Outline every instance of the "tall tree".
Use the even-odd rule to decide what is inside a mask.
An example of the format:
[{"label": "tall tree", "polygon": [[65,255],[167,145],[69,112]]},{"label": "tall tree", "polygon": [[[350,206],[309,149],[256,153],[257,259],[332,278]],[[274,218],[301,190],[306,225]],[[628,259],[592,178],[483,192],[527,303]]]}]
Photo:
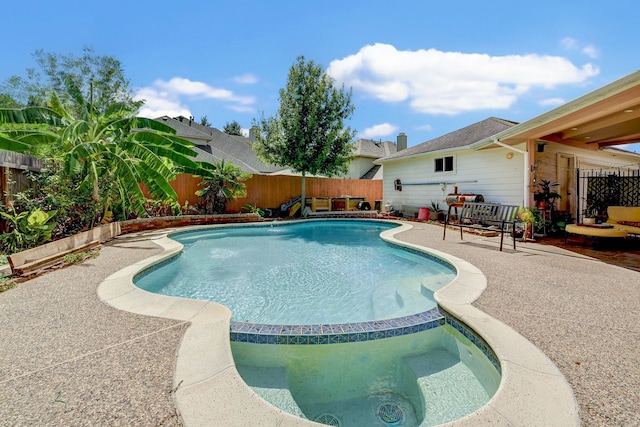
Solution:
[{"label": "tall tree", "polygon": [[88,98],[90,84],[92,88],[92,105],[99,110],[104,111],[115,103],[133,104],[133,98],[121,62],[112,56],[98,55],[89,47],[84,47],[81,56],[70,54],[65,55],[38,50],[33,54],[37,67],[26,69],[26,77],[14,75],[8,78],[0,87],[0,92],[15,100],[20,106],[44,106],[48,99],[51,91],[55,91],[65,103],[73,99],[66,97],[69,80]]},{"label": "tall tree", "polygon": [[355,133],[343,123],[353,115],[354,107],[351,103],[351,90],[345,91],[344,86],[336,89],[333,79],[324,72],[321,66],[311,61],[306,62],[304,56],[300,56],[290,69],[286,86],[279,91],[280,106],[277,114],[269,118],[262,117],[258,122],[254,121],[260,128],[253,146],[260,158],[266,162],[282,166],[287,166],[302,174],[302,210],[304,214],[305,198],[305,178],[307,174],[319,174],[329,176],[347,172],[352,156]]},{"label": "tall tree", "polygon": [[208,119],[206,115],[205,115],[201,117],[199,124],[203,126],[207,126],[211,127],[212,124],[208,121]]},{"label": "tall tree", "polygon": [[228,121],[223,128],[223,132],[227,134],[232,135],[242,136],[240,124],[236,121],[235,120],[230,123]]}]

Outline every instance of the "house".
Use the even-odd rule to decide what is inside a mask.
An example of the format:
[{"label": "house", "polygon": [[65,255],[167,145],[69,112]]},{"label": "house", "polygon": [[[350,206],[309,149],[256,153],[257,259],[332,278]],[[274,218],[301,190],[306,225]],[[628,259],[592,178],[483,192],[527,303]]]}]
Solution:
[{"label": "house", "polygon": [[640,70],[521,124],[502,119],[490,118],[443,136],[378,160],[378,164],[384,165],[383,193],[385,203],[410,215],[416,212],[420,206],[429,206],[433,200],[443,206],[446,195],[456,191],[460,193],[481,194],[485,201],[530,206],[534,204],[533,196],[542,179],[558,183],[557,191],[563,196],[557,203],[556,209],[568,212],[575,218],[580,218],[588,208],[600,199],[600,203],[640,206],[640,155],[614,147],[640,142]]},{"label": "house", "polygon": [[[265,163],[260,160],[250,144],[254,139],[253,133],[256,129],[251,129],[248,137],[227,134],[217,129],[199,124],[191,118],[163,116],[155,119],[175,129],[177,136],[193,142],[197,153],[196,161],[215,162],[222,160],[232,163],[240,168],[243,172],[260,175],[290,175],[299,176],[299,173],[293,172],[290,168]],[[372,162],[377,159],[396,152],[396,145],[392,142],[378,142],[361,139],[354,143],[354,158],[350,165],[349,172],[343,178],[362,179],[382,179],[381,166]],[[406,148],[406,135],[403,143]],[[402,145],[401,134],[399,137]]]},{"label": "house", "polygon": [[195,150],[198,154],[195,160],[214,163],[223,160],[237,166],[245,173],[262,175],[285,174],[288,168],[264,163],[257,156],[251,145],[249,138],[227,134],[217,129],[198,124],[190,118],[181,117],[173,118],[165,116],[154,119],[174,128],[177,136],[195,143]]},{"label": "house", "polygon": [[406,148],[406,135],[402,132],[398,137],[398,146],[390,141],[376,141],[365,139],[359,139],[354,144],[354,158],[350,164],[349,171],[345,176],[346,178],[359,179],[372,179],[381,180],[383,176],[382,166],[374,163],[375,160],[395,154],[400,146]]}]

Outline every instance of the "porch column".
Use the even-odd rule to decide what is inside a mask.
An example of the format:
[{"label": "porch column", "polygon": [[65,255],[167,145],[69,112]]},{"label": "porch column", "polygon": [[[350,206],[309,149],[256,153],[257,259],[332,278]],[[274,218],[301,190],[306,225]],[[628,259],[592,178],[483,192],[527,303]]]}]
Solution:
[{"label": "porch column", "polygon": [[533,195],[531,190],[532,182],[532,173],[534,169],[535,163],[535,139],[527,139],[526,149],[527,153],[525,155],[525,177],[524,190],[525,192],[524,197],[525,203],[524,207],[528,208],[533,205]]}]

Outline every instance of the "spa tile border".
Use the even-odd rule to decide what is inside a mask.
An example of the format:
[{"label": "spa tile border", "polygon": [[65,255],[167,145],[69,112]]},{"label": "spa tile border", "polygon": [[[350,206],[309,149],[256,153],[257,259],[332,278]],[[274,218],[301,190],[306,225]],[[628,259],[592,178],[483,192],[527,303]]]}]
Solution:
[{"label": "spa tile border", "polygon": [[244,342],[260,344],[309,345],[331,344],[368,341],[416,333],[444,325],[445,319],[435,306],[433,309],[421,313],[397,318],[367,322],[336,324],[297,325],[276,325],[240,322],[231,320],[230,329],[230,339],[234,342]]},{"label": "spa tile border", "polygon": [[452,315],[442,308],[438,308],[446,320],[446,324],[450,326],[459,332],[480,350],[495,368],[500,375],[502,375],[502,370],[500,362],[494,351],[488,343],[471,328],[459,319]]},{"label": "spa tile border", "polygon": [[412,334],[447,325],[458,331],[481,351],[501,375],[502,369],[498,358],[493,350],[482,337],[477,334],[466,324],[441,308],[437,307],[430,310],[413,315],[390,319],[367,322],[339,324],[311,325],[277,325],[241,322],[231,320],[230,325],[230,341],[259,344],[293,345],[318,345],[361,342]]}]

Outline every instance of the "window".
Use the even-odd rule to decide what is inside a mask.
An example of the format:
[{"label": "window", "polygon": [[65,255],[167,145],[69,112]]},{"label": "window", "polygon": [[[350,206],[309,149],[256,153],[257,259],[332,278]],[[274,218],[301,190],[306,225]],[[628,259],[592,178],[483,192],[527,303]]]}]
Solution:
[{"label": "window", "polygon": [[449,172],[454,170],[454,157],[452,156],[448,156],[440,158],[436,158],[434,164],[434,172]]}]

